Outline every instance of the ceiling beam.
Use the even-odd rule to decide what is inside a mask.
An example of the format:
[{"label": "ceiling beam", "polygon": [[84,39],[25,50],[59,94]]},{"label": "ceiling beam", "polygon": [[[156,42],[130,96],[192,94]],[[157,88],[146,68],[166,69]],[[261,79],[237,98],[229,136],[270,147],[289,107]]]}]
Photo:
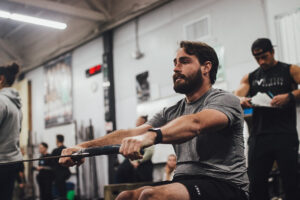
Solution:
[{"label": "ceiling beam", "polygon": [[99,21],[106,21],[106,16],[102,13],[82,8],[80,8],[56,2],[40,0],[25,0],[27,1],[21,0],[8,0],[10,1],[35,7],[44,9],[72,16],[90,20]]},{"label": "ceiling beam", "polygon": [[22,63],[22,59],[20,57],[10,46],[9,44],[8,46],[8,43],[2,39],[0,39],[0,47],[2,50],[10,59],[15,60],[21,63]]},{"label": "ceiling beam", "polygon": [[99,0],[86,0],[87,4],[91,7],[92,7],[98,11],[102,12],[109,20],[111,17],[111,16],[108,10],[104,6]]}]

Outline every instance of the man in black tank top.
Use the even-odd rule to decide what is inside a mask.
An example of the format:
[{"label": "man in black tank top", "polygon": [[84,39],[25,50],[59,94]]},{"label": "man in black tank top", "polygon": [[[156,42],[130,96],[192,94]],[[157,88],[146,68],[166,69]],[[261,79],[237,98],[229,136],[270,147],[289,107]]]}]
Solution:
[{"label": "man in black tank top", "polygon": [[[274,162],[276,161],[280,171],[280,175],[282,179],[284,191],[287,200],[294,200],[299,199],[297,192],[297,160],[299,144],[298,136],[296,128],[296,103],[300,98],[300,90],[297,89],[297,86],[300,82],[300,67],[295,65],[291,65],[277,61],[274,57],[274,50],[271,41],[266,38],[259,38],[252,45],[252,53],[260,67],[243,77],[239,89],[234,93],[241,98],[239,99],[243,108],[253,108],[252,121],[249,140],[248,171],[250,182],[250,199],[257,200],[265,200],[269,199],[268,188],[268,178]],[[251,97],[255,96],[258,92],[265,93],[272,98],[270,107],[259,107],[251,105]]]}]

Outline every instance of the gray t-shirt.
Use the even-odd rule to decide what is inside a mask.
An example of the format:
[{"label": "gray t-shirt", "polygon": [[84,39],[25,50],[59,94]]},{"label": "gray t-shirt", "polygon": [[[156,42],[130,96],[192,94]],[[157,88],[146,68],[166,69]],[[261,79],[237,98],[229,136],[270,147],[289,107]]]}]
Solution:
[{"label": "gray t-shirt", "polygon": [[161,127],[174,119],[184,115],[196,113],[206,109],[212,109],[217,110],[225,114],[229,120],[229,126],[216,132],[203,133],[184,143],[173,145],[175,151],[177,156],[177,167],[175,173],[175,177],[183,175],[200,175],[207,176],[227,181],[233,183],[240,188],[248,193],[248,186],[249,184],[245,162],[244,151],[243,128],[243,114],[239,99],[232,94],[222,90],[212,88],[197,100],[188,104],[184,98],[171,107],[164,108],[161,112],[158,113],[147,123],[154,127]]}]

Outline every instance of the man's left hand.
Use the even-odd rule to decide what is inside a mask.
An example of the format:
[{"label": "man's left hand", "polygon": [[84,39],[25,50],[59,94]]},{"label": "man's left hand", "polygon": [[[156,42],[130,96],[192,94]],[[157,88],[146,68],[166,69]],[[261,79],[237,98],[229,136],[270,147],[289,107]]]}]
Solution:
[{"label": "man's left hand", "polygon": [[156,133],[152,132],[148,132],[142,135],[124,138],[122,141],[122,143],[119,152],[131,160],[133,160],[142,159],[143,157],[140,152],[142,148],[144,148],[150,146],[154,144],[155,136],[156,138]]},{"label": "man's left hand", "polygon": [[287,104],[290,100],[289,95],[287,94],[282,94],[274,96],[271,102],[271,106],[276,107],[281,107]]}]

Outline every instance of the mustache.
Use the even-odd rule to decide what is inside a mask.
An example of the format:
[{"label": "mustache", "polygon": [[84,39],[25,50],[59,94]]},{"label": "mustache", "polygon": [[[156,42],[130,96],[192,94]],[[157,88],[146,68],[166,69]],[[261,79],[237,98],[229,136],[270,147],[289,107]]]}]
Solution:
[{"label": "mustache", "polygon": [[174,81],[178,78],[186,79],[186,76],[182,74],[176,73],[174,74],[173,75],[173,79]]}]

